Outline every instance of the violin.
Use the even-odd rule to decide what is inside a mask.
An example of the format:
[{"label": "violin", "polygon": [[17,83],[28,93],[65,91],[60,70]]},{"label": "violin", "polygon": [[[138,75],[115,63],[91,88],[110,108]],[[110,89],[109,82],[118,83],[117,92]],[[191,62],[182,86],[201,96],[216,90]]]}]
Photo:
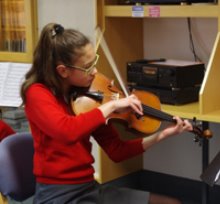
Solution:
[{"label": "violin", "polygon": [[[173,123],[177,123],[176,122],[172,115],[161,111],[161,106],[159,98],[155,95],[149,92],[145,91],[138,90],[134,90],[130,93],[126,88],[121,77],[115,62],[112,56],[109,48],[106,42],[100,29],[97,29],[98,38],[98,42],[96,47],[96,51],[97,51],[99,44],[104,52],[107,59],[121,87],[122,91],[115,87],[113,83],[106,77],[102,73],[97,73],[91,85],[88,90],[86,89],[83,91],[73,93],[72,108],[75,113],[78,114],[89,111],[111,100],[116,100],[125,97],[129,96],[129,94],[135,94],[139,99],[142,103],[143,110],[144,116],[140,116],[132,112],[120,113],[112,113],[108,119],[119,119],[127,121],[128,127],[146,135],[156,132],[159,128],[161,124],[161,121],[168,121]],[[195,134],[194,141],[197,142],[204,138],[211,138],[212,134],[210,130],[203,131],[197,126],[193,124],[193,131],[189,131]],[[196,123],[196,119],[194,117],[194,123]]]},{"label": "violin", "polygon": [[[135,94],[142,103],[143,110],[144,116],[138,116],[131,111],[127,112],[119,113],[117,112],[110,115],[109,119],[119,119],[127,122],[129,128],[134,129],[141,133],[147,134],[151,134],[157,131],[160,127],[162,121],[166,121],[174,123],[176,122],[172,115],[165,112],[161,111],[161,104],[159,98],[155,95],[149,92],[141,90],[135,90],[135,89],[130,92],[133,94]],[[71,103],[73,111],[78,115],[78,114],[89,111],[99,106],[112,100],[116,100],[125,97],[122,91],[117,88],[107,77],[100,73],[97,73],[93,82],[87,91],[83,93],[73,93],[73,99]],[[208,130],[203,131],[197,126],[193,125],[193,130],[189,132],[195,133],[195,141],[199,141],[199,138],[208,138],[212,137],[212,133]]]}]

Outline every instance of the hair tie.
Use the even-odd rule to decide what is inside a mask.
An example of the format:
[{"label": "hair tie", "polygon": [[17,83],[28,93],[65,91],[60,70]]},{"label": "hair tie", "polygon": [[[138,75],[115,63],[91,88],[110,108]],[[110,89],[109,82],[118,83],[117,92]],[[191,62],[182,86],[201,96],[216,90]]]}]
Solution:
[{"label": "hair tie", "polygon": [[52,30],[52,37],[53,37],[59,34],[62,34],[64,30],[64,27],[63,26],[59,24],[55,24]]}]

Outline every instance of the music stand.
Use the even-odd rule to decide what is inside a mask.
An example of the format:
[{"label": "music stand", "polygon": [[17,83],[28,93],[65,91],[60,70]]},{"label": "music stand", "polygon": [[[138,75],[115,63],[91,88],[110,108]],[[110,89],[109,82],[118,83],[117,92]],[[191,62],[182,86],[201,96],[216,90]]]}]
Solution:
[{"label": "music stand", "polygon": [[210,163],[208,166],[201,175],[200,177],[202,180],[203,181],[209,185],[212,186],[220,179],[220,152],[219,152]]}]

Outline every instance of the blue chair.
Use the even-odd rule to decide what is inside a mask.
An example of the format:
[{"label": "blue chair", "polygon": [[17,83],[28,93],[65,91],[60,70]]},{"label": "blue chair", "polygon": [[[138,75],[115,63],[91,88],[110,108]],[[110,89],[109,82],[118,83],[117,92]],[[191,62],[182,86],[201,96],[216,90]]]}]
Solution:
[{"label": "blue chair", "polygon": [[35,189],[35,179],[33,173],[33,154],[34,152],[32,135],[29,133],[17,133],[4,138],[0,143],[0,199],[0,203],[7,203],[7,198],[17,201],[21,202],[34,195]]}]

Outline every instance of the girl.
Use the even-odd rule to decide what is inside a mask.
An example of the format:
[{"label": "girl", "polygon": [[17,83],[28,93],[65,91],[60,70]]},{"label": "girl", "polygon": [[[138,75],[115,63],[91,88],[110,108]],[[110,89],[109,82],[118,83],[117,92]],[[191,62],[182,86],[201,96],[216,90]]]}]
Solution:
[{"label": "girl", "polygon": [[104,187],[96,182],[93,177],[94,171],[92,164],[95,161],[91,153],[92,144],[90,142],[91,135],[113,161],[118,162],[132,157],[142,153],[153,145],[164,139],[192,129],[191,124],[186,120],[182,121],[179,117],[175,117],[176,124],[150,136],[127,141],[122,141],[116,131],[111,124],[106,124],[109,115],[115,111],[128,111],[132,110],[138,114],[143,115],[141,103],[135,95],[131,95],[125,98],[108,102],[88,112],[77,115],[75,115],[71,107],[70,90],[79,87],[86,88],[90,86],[97,72],[96,65],[98,57],[90,40],[80,32],[73,29],[65,29],[59,24],[50,23],[44,27],[34,53],[33,64],[31,69],[26,75],[26,79],[22,85],[21,90],[21,94],[25,108],[26,114],[30,124],[31,131],[33,135],[35,152],[34,157],[34,172],[37,182],[34,203],[39,204],[56,204],[69,203],[74,204],[78,203],[87,204],[120,204],[127,203],[136,204],[179,204],[180,202],[176,199],[160,195],[130,189],[109,187]]}]

